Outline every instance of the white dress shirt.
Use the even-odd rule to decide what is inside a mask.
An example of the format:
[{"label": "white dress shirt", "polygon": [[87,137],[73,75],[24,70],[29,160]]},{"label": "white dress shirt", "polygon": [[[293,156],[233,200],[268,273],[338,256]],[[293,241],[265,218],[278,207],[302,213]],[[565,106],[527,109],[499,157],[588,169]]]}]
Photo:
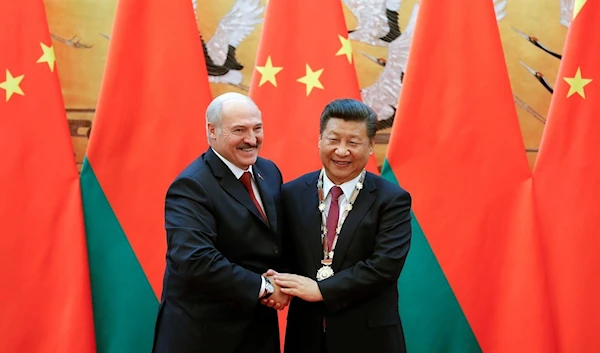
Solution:
[{"label": "white dress shirt", "polygon": [[[341,219],[341,216],[345,209],[348,204],[356,185],[360,179],[361,174],[360,174],[351,180],[344,183],[338,186],[342,189],[342,193],[338,199],[339,210],[338,223]],[[332,188],[336,185],[327,177],[326,172],[323,172],[323,194],[325,198],[325,215],[328,215],[331,202],[331,196],[330,192]]]}]

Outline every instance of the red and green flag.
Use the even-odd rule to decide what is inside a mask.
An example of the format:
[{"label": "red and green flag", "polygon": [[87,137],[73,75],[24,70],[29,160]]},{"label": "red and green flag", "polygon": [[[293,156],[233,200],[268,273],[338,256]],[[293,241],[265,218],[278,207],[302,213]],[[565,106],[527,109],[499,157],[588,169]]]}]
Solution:
[{"label": "red and green flag", "polygon": [[98,353],[150,352],[165,266],[166,238],[164,227],[164,200],[168,186],[183,169],[207,148],[204,111],[211,99],[203,53],[191,2],[187,0],[153,1],[130,0],[119,2],[96,114],[82,171],[81,180],[88,247]]},{"label": "red and green flag", "polygon": [[537,224],[534,220],[531,177],[514,106],[492,1],[468,0],[459,3],[422,0],[383,172],[385,178],[398,183],[413,196],[413,240],[406,264],[399,281],[400,309],[408,349],[410,353],[519,352],[552,352],[554,347],[545,276],[539,245]]}]

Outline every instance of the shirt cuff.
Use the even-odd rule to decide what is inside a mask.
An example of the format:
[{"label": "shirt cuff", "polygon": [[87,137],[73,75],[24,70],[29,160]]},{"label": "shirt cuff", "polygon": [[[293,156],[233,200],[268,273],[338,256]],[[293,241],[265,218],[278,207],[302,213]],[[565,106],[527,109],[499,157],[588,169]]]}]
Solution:
[{"label": "shirt cuff", "polygon": [[261,286],[258,297],[259,299],[263,297],[264,295],[265,288],[266,284],[265,279],[262,275],[261,277]]}]

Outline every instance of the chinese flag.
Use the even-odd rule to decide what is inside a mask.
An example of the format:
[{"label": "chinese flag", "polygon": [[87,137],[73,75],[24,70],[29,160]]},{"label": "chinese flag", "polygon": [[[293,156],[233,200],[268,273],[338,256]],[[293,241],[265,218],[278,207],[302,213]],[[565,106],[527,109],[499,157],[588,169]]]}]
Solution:
[{"label": "chinese flag", "polygon": [[595,351],[600,347],[600,285],[599,278],[600,264],[598,255],[600,251],[600,161],[598,154],[600,148],[600,23],[597,18],[600,13],[600,2],[592,0],[575,1],[573,17],[566,40],[566,44],[537,161],[534,169],[535,195],[542,228],[543,241],[553,304],[553,312],[558,334],[557,343],[560,352],[579,353]]},{"label": "chinese flag", "polygon": [[492,1],[466,0],[458,5],[450,1],[422,0],[390,142],[383,177],[396,182],[412,194],[414,216],[411,249],[399,281],[401,315],[405,331],[408,351],[414,353],[513,352],[544,353],[553,352],[552,325],[544,271],[533,207],[531,173],[528,166],[513,100]]},{"label": "chinese flag", "polygon": [[[353,60],[351,43],[347,37],[347,31],[341,1],[297,0],[269,0],[267,6],[264,23],[256,60],[256,67],[251,81],[250,96],[258,105],[262,113],[265,137],[260,156],[273,160],[281,168],[285,182],[322,167],[317,146],[319,138],[319,118],[326,104],[337,98],[349,98],[360,99],[360,93]],[[377,165],[373,155],[367,167],[369,171],[377,173]]]},{"label": "chinese flag", "polygon": [[96,114],[82,171],[81,179],[88,245],[98,353],[146,353],[151,351],[165,265],[166,239],[164,227],[164,200],[169,185],[180,172],[207,148],[205,128],[205,110],[211,98],[202,47],[196,24],[191,0],[150,1],[140,0],[122,0],[118,5]]},{"label": "chinese flag", "polygon": [[0,49],[0,151],[0,227],[1,231],[0,260],[0,353],[45,353],[50,352],[73,353],[90,353],[95,351],[90,285],[78,175],[58,79],[53,45],[50,39],[43,2],[39,0],[0,1]]}]

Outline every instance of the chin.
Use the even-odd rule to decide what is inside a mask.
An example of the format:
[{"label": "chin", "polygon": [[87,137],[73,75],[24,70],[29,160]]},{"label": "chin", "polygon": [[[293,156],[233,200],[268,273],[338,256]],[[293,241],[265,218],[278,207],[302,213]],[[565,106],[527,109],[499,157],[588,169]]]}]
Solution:
[{"label": "chin", "polygon": [[[340,180],[344,180],[347,178],[347,174],[345,173],[341,173],[333,171],[331,174],[330,179],[335,182],[338,183],[336,182]],[[334,179],[336,180],[333,180]]]},{"label": "chin", "polygon": [[245,165],[249,166],[255,164],[255,163],[257,159],[257,157],[258,156],[249,158],[251,157],[240,158],[239,161],[243,163]]}]

